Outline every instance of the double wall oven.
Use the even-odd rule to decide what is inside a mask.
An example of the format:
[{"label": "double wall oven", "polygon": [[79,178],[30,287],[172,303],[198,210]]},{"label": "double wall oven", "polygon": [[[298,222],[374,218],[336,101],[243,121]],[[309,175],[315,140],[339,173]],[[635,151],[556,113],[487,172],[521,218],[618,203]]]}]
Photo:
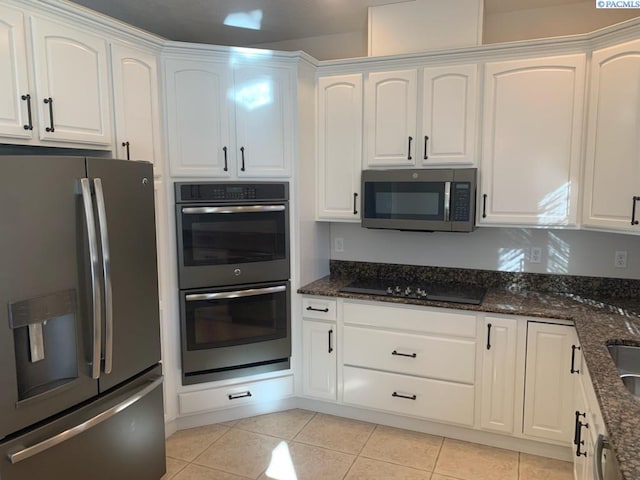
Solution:
[{"label": "double wall oven", "polygon": [[175,184],[181,331],[182,381],[185,385],[289,368],[291,349],[290,284],[288,182],[210,182],[188,183],[179,182]]}]

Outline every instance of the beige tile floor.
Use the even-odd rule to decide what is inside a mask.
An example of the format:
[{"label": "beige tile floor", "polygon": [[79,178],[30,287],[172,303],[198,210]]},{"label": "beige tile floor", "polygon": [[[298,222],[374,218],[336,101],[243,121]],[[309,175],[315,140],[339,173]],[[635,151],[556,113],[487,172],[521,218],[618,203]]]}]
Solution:
[{"label": "beige tile floor", "polygon": [[266,480],[345,479],[464,480],[572,480],[571,463],[419,433],[297,409],[179,431],[167,440],[167,473],[162,480],[232,480],[251,479]]}]

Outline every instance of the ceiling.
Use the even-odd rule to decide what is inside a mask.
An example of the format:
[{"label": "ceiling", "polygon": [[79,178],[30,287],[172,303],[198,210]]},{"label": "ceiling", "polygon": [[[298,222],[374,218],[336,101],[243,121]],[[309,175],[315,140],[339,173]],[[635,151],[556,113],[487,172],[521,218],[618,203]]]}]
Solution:
[{"label": "ceiling", "polygon": [[[170,40],[223,45],[245,46],[332,34],[367,31],[367,7],[403,2],[408,0],[186,0],[71,0],[74,2]],[[585,0],[485,0],[485,14],[574,3]],[[243,25],[243,27],[232,26],[228,24]]]}]

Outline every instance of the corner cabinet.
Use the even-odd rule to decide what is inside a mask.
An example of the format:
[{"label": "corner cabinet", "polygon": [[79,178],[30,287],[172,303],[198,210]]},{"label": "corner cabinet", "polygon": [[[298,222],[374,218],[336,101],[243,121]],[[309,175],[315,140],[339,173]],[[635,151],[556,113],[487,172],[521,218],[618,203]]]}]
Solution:
[{"label": "corner cabinet", "polygon": [[360,208],[362,157],[363,83],[362,74],[327,76],[318,79],[318,150],[317,181],[318,187],[317,220],[353,221],[360,221]]},{"label": "corner cabinet", "polygon": [[591,62],[591,77],[590,108],[589,112],[583,214],[583,225],[605,229],[640,233],[640,146],[638,135],[640,129],[640,39],[625,44],[594,51]]},{"label": "corner cabinet", "polygon": [[138,160],[145,160],[154,163],[154,172],[158,177],[161,165],[160,128],[160,119],[158,87],[157,61],[156,56],[147,52],[116,44],[111,44],[111,59],[113,82],[114,105],[116,133],[115,137],[117,157]]},{"label": "corner cabinet", "polygon": [[[66,143],[60,146],[93,145],[108,147],[112,144],[111,103],[108,69],[107,44],[105,39],[67,25],[35,16],[28,17],[20,10],[1,5],[0,13],[0,136],[12,139],[4,142],[34,145],[50,145]],[[30,77],[29,64],[33,61],[35,78]],[[31,34],[31,42],[27,43],[28,30]]]},{"label": "corner cabinet", "polygon": [[166,98],[170,171],[172,176],[243,177],[286,177],[290,175],[293,155],[293,101],[292,70],[287,67],[264,65],[230,67],[228,61],[214,60],[206,59],[168,59],[165,63]]},{"label": "corner cabinet", "polygon": [[582,118],[585,77],[585,54],[486,63],[485,67],[484,104],[479,221],[480,225],[569,226],[577,224],[577,205],[579,194]]},{"label": "corner cabinet", "polygon": [[[365,167],[408,167],[450,164],[475,164],[477,109],[477,64],[426,67],[420,70],[408,70],[370,73],[365,87],[366,149]],[[422,80],[419,88],[419,73]]]}]

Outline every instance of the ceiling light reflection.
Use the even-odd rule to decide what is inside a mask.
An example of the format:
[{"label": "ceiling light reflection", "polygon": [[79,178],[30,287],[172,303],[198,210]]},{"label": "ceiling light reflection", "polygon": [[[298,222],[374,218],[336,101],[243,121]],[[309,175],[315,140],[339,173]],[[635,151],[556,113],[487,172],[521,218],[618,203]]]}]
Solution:
[{"label": "ceiling light reflection", "polygon": [[260,30],[263,16],[263,11],[258,9],[248,12],[240,12],[228,14],[223,23],[228,26],[254,30]]}]

